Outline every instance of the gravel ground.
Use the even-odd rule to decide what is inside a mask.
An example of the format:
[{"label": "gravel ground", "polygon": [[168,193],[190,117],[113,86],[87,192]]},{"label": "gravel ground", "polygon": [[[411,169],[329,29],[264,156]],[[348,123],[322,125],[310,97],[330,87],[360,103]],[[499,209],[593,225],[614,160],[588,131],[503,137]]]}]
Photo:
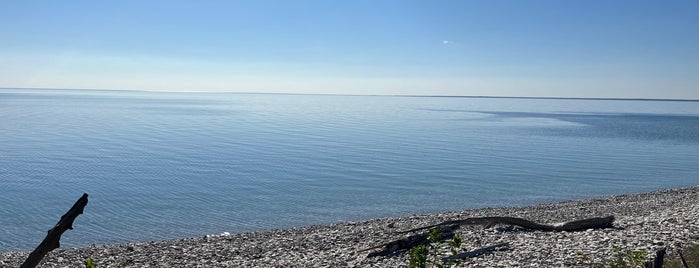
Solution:
[{"label": "gravel ground", "polygon": [[[469,251],[504,242],[509,243],[509,250],[495,251],[464,260],[454,267],[601,267],[611,259],[611,248],[617,246],[627,250],[646,250],[652,252],[666,246],[670,255],[675,254],[677,248],[699,242],[699,186],[666,190],[647,193],[623,195],[522,207],[490,208],[354,222],[235,234],[224,234],[182,239],[55,250],[47,255],[40,267],[83,267],[86,258],[92,258],[99,267],[408,267],[407,252],[387,257],[366,257],[369,252],[361,250],[407,236],[395,232],[454,219],[489,216],[512,216],[550,224],[586,218],[612,215],[616,217],[615,228],[574,232],[551,232],[531,231],[509,226],[497,226],[490,228],[479,226],[465,226],[456,231],[465,238],[461,251]],[[0,254],[0,267],[18,267],[29,252],[9,252]]]}]

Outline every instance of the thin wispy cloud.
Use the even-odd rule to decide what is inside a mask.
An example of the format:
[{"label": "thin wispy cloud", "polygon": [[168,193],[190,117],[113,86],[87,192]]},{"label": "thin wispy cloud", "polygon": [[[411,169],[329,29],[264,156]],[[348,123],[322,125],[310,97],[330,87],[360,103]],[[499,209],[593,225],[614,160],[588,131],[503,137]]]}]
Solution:
[{"label": "thin wispy cloud", "polygon": [[442,40],[441,44],[442,43],[444,45],[457,45],[458,43],[454,41],[448,40]]}]

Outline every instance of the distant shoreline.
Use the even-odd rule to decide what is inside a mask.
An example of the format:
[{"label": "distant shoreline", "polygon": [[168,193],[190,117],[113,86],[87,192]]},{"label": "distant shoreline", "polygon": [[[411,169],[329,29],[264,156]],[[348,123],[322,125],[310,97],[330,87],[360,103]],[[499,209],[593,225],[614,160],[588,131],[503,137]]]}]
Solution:
[{"label": "distant shoreline", "polygon": [[447,98],[479,98],[500,99],[498,98],[507,99],[542,99],[565,100],[611,100],[634,101],[666,101],[689,102],[699,102],[699,99],[669,99],[647,98],[605,98],[583,97],[540,97],[518,96],[459,96],[437,95],[392,95],[392,96],[415,97],[424,97]]},{"label": "distant shoreline", "polygon": [[[462,250],[468,251],[499,243],[508,243],[510,250],[498,251],[464,260],[458,267],[505,267],[527,265],[536,265],[540,267],[598,267],[607,263],[613,246],[628,250],[642,250],[650,252],[666,247],[670,257],[675,255],[678,248],[699,243],[699,186],[640,193],[618,195],[521,207],[507,207],[475,209],[331,224],[233,234],[226,233],[200,237],[66,249],[62,249],[49,253],[41,267],[79,267],[90,257],[100,266],[153,267],[192,267],[204,265],[218,267],[405,267],[408,261],[406,253],[383,257],[367,257],[367,252],[362,250],[406,236],[395,232],[455,219],[489,216],[506,216],[526,218],[542,223],[553,223],[593,217],[614,215],[614,228],[589,230],[577,232],[546,232],[525,230],[504,226],[484,229],[480,226],[463,226],[456,232],[465,238]],[[28,252],[0,252],[0,267],[19,266]]]},{"label": "distant shoreline", "polygon": [[474,95],[427,95],[397,94],[393,95],[389,94],[345,94],[323,93],[287,93],[281,92],[277,93],[259,92],[214,91],[172,91],[150,90],[120,89],[100,89],[80,88],[76,89],[60,88],[24,88],[0,87],[0,90],[18,89],[19,90],[64,90],[87,91],[122,92],[137,92],[160,93],[190,93],[213,94],[249,94],[272,95],[298,95],[321,96],[364,96],[387,97],[430,98],[462,98],[485,99],[542,99],[565,100],[608,100],[631,101],[661,101],[684,102],[699,102],[699,99],[684,99],[670,98],[666,99],[660,98],[625,98],[621,97],[617,98],[611,97],[563,97],[541,96],[496,96]]}]

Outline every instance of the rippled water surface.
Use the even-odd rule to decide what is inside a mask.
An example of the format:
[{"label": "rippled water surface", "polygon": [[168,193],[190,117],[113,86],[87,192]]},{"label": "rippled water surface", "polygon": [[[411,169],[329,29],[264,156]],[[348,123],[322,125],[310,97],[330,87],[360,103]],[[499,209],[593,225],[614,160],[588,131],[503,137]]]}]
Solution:
[{"label": "rippled water surface", "polygon": [[115,91],[23,90],[0,89],[0,251],[31,250],[83,192],[90,193],[90,204],[62,240],[64,247],[195,236],[225,232],[237,232],[478,207],[520,205],[699,184],[699,102],[659,101],[406,97],[119,92]]}]

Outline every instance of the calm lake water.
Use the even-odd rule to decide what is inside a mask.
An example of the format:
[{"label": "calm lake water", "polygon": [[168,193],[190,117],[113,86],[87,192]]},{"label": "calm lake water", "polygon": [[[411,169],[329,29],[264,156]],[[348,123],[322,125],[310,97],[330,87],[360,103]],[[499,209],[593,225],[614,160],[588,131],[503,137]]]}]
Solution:
[{"label": "calm lake water", "polygon": [[239,232],[489,206],[512,206],[693,185],[699,184],[699,102],[663,101],[410,97],[172,93],[71,90],[25,90],[1,89],[0,94],[0,251],[32,250],[83,192],[90,193],[90,202],[72,230],[64,233],[62,247],[197,236],[225,232]]}]

